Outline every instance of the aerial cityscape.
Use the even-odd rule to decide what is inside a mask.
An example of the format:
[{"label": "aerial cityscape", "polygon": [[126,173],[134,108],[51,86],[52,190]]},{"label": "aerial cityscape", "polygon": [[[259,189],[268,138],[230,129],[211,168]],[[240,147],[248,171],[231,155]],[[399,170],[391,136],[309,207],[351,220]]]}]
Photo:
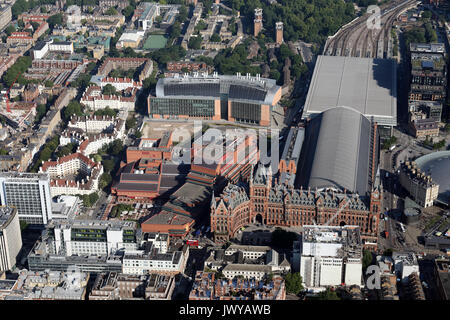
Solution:
[{"label": "aerial cityscape", "polygon": [[290,300],[300,304],[311,300],[450,300],[450,15],[449,0],[0,0],[0,300],[37,300],[182,301],[184,306],[173,310],[179,315],[270,314],[270,305],[260,305],[260,309],[194,308],[198,301]]}]

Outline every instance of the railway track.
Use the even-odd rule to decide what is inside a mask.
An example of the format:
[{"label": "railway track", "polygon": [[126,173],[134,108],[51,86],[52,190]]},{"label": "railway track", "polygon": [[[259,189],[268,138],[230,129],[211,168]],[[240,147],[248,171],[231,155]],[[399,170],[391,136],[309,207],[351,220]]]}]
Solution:
[{"label": "railway track", "polygon": [[417,2],[417,0],[400,0],[380,7],[381,11],[381,29],[367,28],[367,21],[373,15],[368,13],[358,19],[353,23],[342,28],[326,45],[323,53],[327,55],[344,56],[364,57],[379,58],[390,58],[390,34],[393,23],[400,13],[406,8]]}]

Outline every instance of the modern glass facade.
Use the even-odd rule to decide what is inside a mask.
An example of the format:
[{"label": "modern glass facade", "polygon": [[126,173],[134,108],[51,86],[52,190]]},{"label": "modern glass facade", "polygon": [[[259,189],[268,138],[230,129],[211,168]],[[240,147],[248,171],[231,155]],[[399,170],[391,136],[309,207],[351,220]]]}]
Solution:
[{"label": "modern glass facade", "polygon": [[31,254],[28,257],[29,271],[43,271],[48,269],[54,271],[66,271],[74,268],[78,268],[80,272],[89,272],[93,273],[106,272],[122,272],[122,262],[118,259],[114,261],[108,260],[105,258],[101,259],[97,259],[97,261],[89,261],[89,259],[78,258],[75,262],[71,257],[57,256],[43,256]]},{"label": "modern glass facade", "polygon": [[172,116],[185,115],[191,117],[196,117],[213,118],[215,111],[215,103],[214,99],[184,99],[164,98],[150,97],[149,115],[167,115]]},{"label": "modern glass facade", "polygon": [[254,123],[259,124],[261,119],[261,105],[251,103],[231,101],[231,115],[237,122]]}]

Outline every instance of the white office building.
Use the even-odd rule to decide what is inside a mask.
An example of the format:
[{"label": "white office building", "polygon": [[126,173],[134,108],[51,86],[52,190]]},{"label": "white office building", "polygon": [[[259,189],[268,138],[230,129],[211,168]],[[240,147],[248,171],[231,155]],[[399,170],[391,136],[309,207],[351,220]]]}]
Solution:
[{"label": "white office building", "polygon": [[341,227],[333,226],[304,226],[301,249],[300,264],[300,271],[305,287],[309,290],[314,292],[323,290],[327,287],[331,286],[348,285],[362,285],[362,245],[358,226],[345,226]]},{"label": "white office building", "polygon": [[68,256],[77,255],[109,255],[114,253],[119,250],[136,250],[138,246],[136,239],[136,223],[129,221],[113,221],[91,220],[74,220],[72,221],[51,222],[48,227],[50,232],[53,236],[52,250],[55,254]]},{"label": "white office building", "polygon": [[167,253],[169,245],[169,235],[168,233],[164,233],[148,232],[150,233],[145,233],[144,236],[143,241],[152,243],[154,248],[156,248],[159,252],[160,253]]},{"label": "white office building", "polygon": [[123,258],[123,268],[122,272],[126,274],[145,275],[143,274],[155,273],[169,275],[175,275],[184,271],[189,254],[189,250],[187,246],[185,246],[179,251],[167,252],[163,253],[150,241],[145,244],[143,250],[133,250],[125,251]]},{"label": "white office building", "polygon": [[232,255],[237,252],[242,252],[243,256],[244,259],[251,260],[256,260],[264,256],[270,251],[271,251],[271,247],[267,246],[261,246],[239,245],[235,245],[233,244],[228,247],[225,251],[225,255],[229,256]]},{"label": "white office building", "polygon": [[410,252],[405,252],[403,253],[397,252],[393,254],[392,258],[394,261],[394,269],[397,276],[404,281],[406,281],[409,275],[415,272],[420,275],[419,267],[417,257],[414,253]]},{"label": "white office building", "polygon": [[249,264],[228,264],[223,268],[222,272],[224,276],[228,279],[233,279],[236,277],[242,277],[247,279],[251,279],[262,280],[266,276],[272,272],[272,267],[267,265]]},{"label": "white office building", "polygon": [[19,219],[31,224],[47,224],[52,218],[52,210],[51,206],[52,198],[50,190],[50,178],[48,174],[44,174],[11,172],[0,173],[0,194],[1,204],[5,206],[13,206],[17,207]]},{"label": "white office building", "polygon": [[22,242],[19,219],[16,208],[4,206],[0,208],[0,272],[4,271],[11,270],[16,263],[16,258],[22,246]]}]

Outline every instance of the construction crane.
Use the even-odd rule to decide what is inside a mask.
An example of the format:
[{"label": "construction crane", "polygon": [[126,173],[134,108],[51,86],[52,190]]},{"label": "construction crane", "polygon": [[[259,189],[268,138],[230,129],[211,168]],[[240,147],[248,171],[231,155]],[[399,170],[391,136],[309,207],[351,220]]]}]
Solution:
[{"label": "construction crane", "polygon": [[[339,210],[337,210],[335,214],[324,224],[323,225],[323,226],[327,226],[334,221],[339,214],[344,210],[349,203],[349,201],[345,201],[348,199],[344,198],[345,203],[344,204]],[[313,221],[315,227],[316,225],[315,219],[314,218]]]},{"label": "construction crane", "polygon": [[12,87],[17,80],[21,73],[19,73],[16,77],[15,79],[8,90],[7,91],[5,95],[6,101],[6,109],[8,113],[12,113],[11,112],[9,101],[9,93]]}]

